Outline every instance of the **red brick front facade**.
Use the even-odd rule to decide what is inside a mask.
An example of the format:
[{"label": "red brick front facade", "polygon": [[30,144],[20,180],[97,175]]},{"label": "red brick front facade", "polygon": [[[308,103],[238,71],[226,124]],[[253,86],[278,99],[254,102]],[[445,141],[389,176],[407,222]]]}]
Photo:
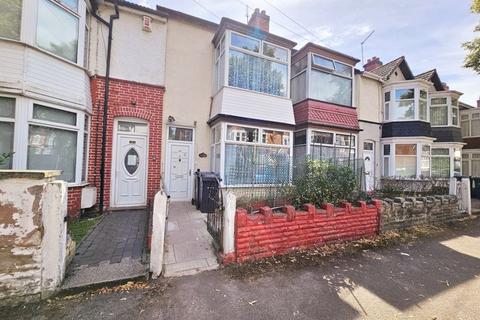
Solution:
[{"label": "red brick front facade", "polygon": [[[108,112],[105,162],[105,187],[104,202],[107,210],[110,206],[110,200],[111,172],[113,137],[114,119],[121,117],[135,118],[148,121],[149,129],[148,145],[147,204],[151,205],[155,194],[161,187],[161,154],[163,99],[165,90],[164,86],[158,86],[116,79],[110,79],[109,107]],[[91,79],[92,107],[92,112],[90,130],[90,140],[88,170],[88,182],[92,185],[97,187],[97,205],[99,200],[100,175],[99,177],[101,157],[102,124],[105,81],[103,77],[96,76]]]},{"label": "red brick front facade", "polygon": [[80,218],[81,212],[81,191],[82,193],[83,186],[76,186],[74,187],[69,187],[68,190],[67,203],[67,207],[68,217],[71,219],[76,219]]}]

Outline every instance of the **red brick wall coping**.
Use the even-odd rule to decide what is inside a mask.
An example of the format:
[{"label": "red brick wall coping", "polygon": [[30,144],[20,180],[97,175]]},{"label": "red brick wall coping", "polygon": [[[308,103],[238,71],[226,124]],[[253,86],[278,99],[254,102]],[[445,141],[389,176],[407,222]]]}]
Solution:
[{"label": "red brick wall coping", "polygon": [[236,209],[235,233],[235,254],[224,258],[224,263],[240,262],[264,258],[294,250],[307,248],[331,242],[352,240],[377,235],[379,230],[379,217],[382,206],[381,200],[374,200],[371,205],[361,201],[358,207],[354,206],[350,203],[343,203],[341,207],[335,207],[331,204],[326,204],[320,209],[311,204],[304,204],[304,210],[297,210],[292,206],[286,206],[282,213],[274,213],[270,207],[261,207],[259,214],[248,214],[245,209],[240,208]]}]

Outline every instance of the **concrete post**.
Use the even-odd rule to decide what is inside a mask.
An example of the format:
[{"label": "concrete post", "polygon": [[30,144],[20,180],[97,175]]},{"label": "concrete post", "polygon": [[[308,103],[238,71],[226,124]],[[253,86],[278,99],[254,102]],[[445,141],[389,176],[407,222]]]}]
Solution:
[{"label": "concrete post", "polygon": [[152,278],[156,278],[159,277],[163,269],[164,246],[166,227],[167,201],[167,197],[163,191],[159,191],[154,198],[152,221],[151,255],[150,256],[150,270],[152,273]]},{"label": "concrete post", "polygon": [[457,188],[456,190],[457,183],[457,179],[455,177],[451,177],[449,180],[449,195],[457,195]]},{"label": "concrete post", "polygon": [[226,255],[235,253],[234,239],[235,235],[235,225],[236,203],[236,196],[232,192],[228,191],[223,195],[224,210],[223,231],[223,254]]},{"label": "concrete post", "polygon": [[471,200],[471,195],[470,178],[466,177],[462,177],[461,181],[462,193],[462,197],[461,201],[463,202],[463,206],[469,215],[473,214],[472,213]]}]

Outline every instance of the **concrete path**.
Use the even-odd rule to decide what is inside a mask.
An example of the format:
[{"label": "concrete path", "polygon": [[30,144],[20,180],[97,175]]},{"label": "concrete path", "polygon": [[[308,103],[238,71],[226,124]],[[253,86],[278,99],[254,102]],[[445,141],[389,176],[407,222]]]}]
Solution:
[{"label": "concrete path", "polygon": [[139,277],[148,274],[148,266],[145,262],[146,236],[147,231],[148,215],[147,210],[130,210],[126,211],[116,211],[105,215],[105,216],[95,228],[81,243],[76,252],[76,255],[69,267],[66,278],[63,285],[63,289],[71,289],[95,284]]},{"label": "concrete path", "polygon": [[216,269],[218,264],[212,245],[212,239],[207,230],[206,221],[206,214],[203,214],[188,202],[170,202],[169,213],[167,224],[167,233],[165,243],[165,268],[164,275],[168,277],[172,276],[191,275],[202,271]]},{"label": "concrete path", "polygon": [[353,255],[327,258],[322,265],[304,267],[296,265],[287,266],[286,271],[279,268],[275,271],[266,272],[250,277],[234,277],[226,270],[205,272],[197,275],[157,280],[148,283],[148,288],[118,292],[99,293],[61,299],[40,304],[21,306],[12,310],[0,310],[3,319],[209,319],[249,319],[410,319],[440,320],[449,319],[480,319],[480,218],[474,221],[464,230],[450,231],[437,238],[419,240],[413,243],[398,245],[378,250],[366,250]]}]

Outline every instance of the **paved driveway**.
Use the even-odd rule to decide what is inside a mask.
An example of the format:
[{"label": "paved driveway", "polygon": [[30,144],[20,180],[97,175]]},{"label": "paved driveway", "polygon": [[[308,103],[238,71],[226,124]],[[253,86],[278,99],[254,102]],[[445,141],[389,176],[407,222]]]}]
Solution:
[{"label": "paved driveway", "polygon": [[65,319],[291,319],[480,319],[480,221],[473,221],[468,228],[460,231],[450,231],[438,238],[418,241],[412,244],[399,245],[378,250],[363,251],[353,255],[327,259],[323,265],[312,267],[292,267],[287,270],[270,272],[253,277],[233,278],[225,270],[211,271],[179,278],[163,279],[148,284],[153,288],[81,296],[4,312],[5,318]]}]

